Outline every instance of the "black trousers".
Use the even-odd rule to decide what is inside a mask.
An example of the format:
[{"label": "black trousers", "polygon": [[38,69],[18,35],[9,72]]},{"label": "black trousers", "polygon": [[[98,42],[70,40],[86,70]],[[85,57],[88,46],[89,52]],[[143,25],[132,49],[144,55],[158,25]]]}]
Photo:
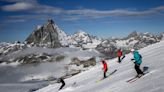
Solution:
[{"label": "black trousers", "polygon": [[135,69],[138,75],[139,74],[144,74],[142,70],[141,72],[140,65],[136,64],[135,64]]},{"label": "black trousers", "polygon": [[118,61],[120,64],[121,60],[121,57],[118,57]]},{"label": "black trousers", "polygon": [[108,77],[106,75],[107,70],[105,71],[104,72],[104,78]]},{"label": "black trousers", "polygon": [[62,83],[61,87],[58,89],[60,90],[65,86],[65,82],[61,77],[60,80],[61,84]]},{"label": "black trousers", "polygon": [[65,85],[65,83],[62,83],[61,87],[58,89],[61,90]]}]

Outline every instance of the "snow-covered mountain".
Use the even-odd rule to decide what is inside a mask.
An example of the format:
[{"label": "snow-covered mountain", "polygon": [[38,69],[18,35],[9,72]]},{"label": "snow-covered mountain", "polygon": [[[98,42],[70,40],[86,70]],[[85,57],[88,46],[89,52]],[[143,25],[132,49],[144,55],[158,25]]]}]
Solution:
[{"label": "snow-covered mountain", "polygon": [[[64,46],[71,47],[79,47],[85,49],[92,49],[99,48],[97,49],[103,48],[100,46],[105,46],[104,49],[111,49],[111,47],[128,49],[133,48],[139,49],[149,45],[160,41],[163,37],[163,33],[162,33],[159,35],[154,35],[150,33],[146,32],[147,33],[140,33],[135,31],[130,34],[126,37],[122,38],[110,39],[105,39],[103,40],[95,36],[93,36],[81,30],[77,31],[76,33],[72,35],[67,35],[63,30],[62,31],[52,19],[49,19],[47,23],[42,26],[37,27],[37,29],[26,39],[27,43],[30,43],[39,46],[50,47],[54,48],[59,47],[66,47]],[[103,51],[106,52],[107,50]],[[114,49],[110,50],[111,51]]]},{"label": "snow-covered mountain", "polygon": [[[125,41],[123,45],[123,47],[135,48],[138,49],[142,48],[151,44],[153,44],[160,41],[162,39],[157,36],[159,35],[154,35],[148,32],[144,33],[140,33],[135,31],[133,32],[132,33],[128,35],[129,36],[123,39]],[[117,39],[117,44],[119,44],[119,42]]]},{"label": "snow-covered mountain", "polygon": [[3,62],[5,61],[2,61],[3,57],[14,52],[15,52],[25,49],[27,46],[28,48],[28,45],[21,43],[16,42],[14,43],[4,43],[6,42],[0,44],[0,61]]},{"label": "snow-covered mountain", "polygon": [[98,44],[99,45],[101,43],[101,39],[97,38],[96,36],[92,36],[81,30],[80,30],[74,34],[70,36],[69,43],[70,45],[79,46],[84,49],[87,49],[96,48]]},{"label": "snow-covered mountain", "polygon": [[[24,43],[5,43],[0,44],[0,60],[1,62],[5,62],[7,60],[3,58],[9,54],[14,53],[15,53],[18,51],[23,50],[29,48],[37,47],[52,48],[67,47],[74,48],[89,49],[95,49],[99,51],[101,53],[105,54],[108,58],[112,58],[116,57],[116,52],[118,48],[120,48],[125,52],[123,53],[128,53],[131,48],[139,49],[155,43],[161,41],[164,37],[163,33],[156,35],[147,32],[145,33],[140,33],[135,31],[130,34],[126,37],[122,38],[108,39],[101,39],[95,36],[93,36],[81,30],[72,35],[67,35],[64,31],[60,29],[52,19],[49,19],[47,23],[41,26],[38,26],[36,30],[28,37]],[[20,59],[11,59],[8,61],[13,61],[11,60],[18,61],[22,59]],[[36,55],[33,54],[33,56],[39,56],[35,54]],[[26,58],[28,57],[23,57]]]},{"label": "snow-covered mountain", "polygon": [[91,43],[92,41],[91,37],[90,36],[90,35],[85,32],[81,30],[77,32],[73,35],[72,36],[72,37],[77,43],[82,44]]},{"label": "snow-covered mountain", "polygon": [[42,26],[38,27],[37,28],[26,40],[27,43],[29,44],[33,44],[38,46],[45,47],[56,48],[61,47],[62,44],[63,46],[68,44],[67,41],[67,36],[64,31],[63,31],[55,24],[53,20],[49,19],[51,20],[48,20],[48,22]]},{"label": "snow-covered mountain", "polygon": [[[68,47],[73,47],[71,46],[75,47],[90,48],[94,48],[101,42],[97,37],[91,36],[85,32],[81,30],[74,34],[69,36],[62,30],[56,25],[52,19],[49,19],[47,23],[42,26],[38,26],[37,28],[26,40],[27,43],[32,45],[44,47],[48,47],[52,48],[63,47],[67,46]],[[89,47],[88,45],[89,43]]]},{"label": "snow-covered mountain", "polygon": [[121,48],[122,49],[124,53],[128,53],[131,48],[140,49],[142,48],[158,42],[162,40],[164,36],[163,37],[163,33],[159,34],[160,35],[156,35],[146,32],[147,33],[142,33],[134,31],[135,32],[130,33],[127,37],[122,38],[106,39],[103,40],[102,43],[97,46],[96,49],[102,53],[103,53],[110,57],[111,58],[115,57],[117,55],[115,54],[118,48]]},{"label": "snow-covered mountain", "polygon": [[163,92],[164,90],[164,75],[163,73],[164,69],[163,65],[164,65],[163,59],[164,51],[164,41],[161,41],[161,42],[154,44],[140,50],[138,51],[142,54],[143,58],[143,63],[141,64],[141,68],[146,66],[148,69],[149,73],[142,77],[136,81],[132,83],[125,82],[136,75],[136,73],[134,69],[134,65],[132,61],[129,60],[132,58],[132,54],[131,53],[127,55],[126,56],[122,63],[120,64],[116,63],[117,59],[107,60],[108,66],[108,74],[114,70],[117,69],[117,72],[112,75],[106,79],[103,80],[99,82],[95,82],[103,77],[103,71],[100,69],[103,67],[101,63],[101,62],[96,65],[98,66],[93,67],[89,70],[83,72],[79,74],[65,80],[66,84],[66,85],[62,90],[58,91],[58,89],[61,85],[62,84],[58,83],[51,84],[47,86],[36,91],[37,92]]},{"label": "snow-covered mountain", "polygon": [[118,48],[123,48],[121,49],[125,52],[123,53],[128,53],[131,48],[139,49],[155,43],[161,41],[164,37],[163,33],[156,35],[146,32],[148,33],[145,33],[133,32],[126,37],[122,38],[106,39],[101,39],[95,36],[93,36],[81,30],[72,35],[67,35],[64,31],[59,28],[55,22],[51,19],[47,21],[48,22],[41,26],[38,26],[36,30],[28,37],[24,43],[19,43],[13,44],[9,43],[4,45],[5,44],[0,44],[0,59],[2,62],[2,57],[6,56],[8,54],[12,53],[16,51],[22,50],[27,48],[36,47],[52,48],[67,47],[73,48],[90,49],[95,49],[104,54],[110,58],[112,58],[116,57],[116,54],[115,54]]}]

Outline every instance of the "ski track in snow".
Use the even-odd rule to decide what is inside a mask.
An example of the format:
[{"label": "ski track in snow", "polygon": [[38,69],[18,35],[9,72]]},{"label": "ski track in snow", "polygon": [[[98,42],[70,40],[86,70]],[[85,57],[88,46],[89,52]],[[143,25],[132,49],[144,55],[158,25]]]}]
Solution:
[{"label": "ski track in snow", "polygon": [[[136,73],[133,67],[134,67],[134,63],[129,60],[133,57],[132,56],[131,54],[126,55],[126,56],[120,65],[116,61],[117,59],[108,60],[108,72],[113,72],[111,71],[117,69],[118,71],[114,74],[108,78],[97,83],[96,84],[96,80],[101,79],[103,76],[102,67],[101,63],[99,63],[94,67],[87,71],[85,71],[79,74],[65,80],[66,84],[66,86],[60,91],[58,91],[58,87],[59,88],[61,84],[56,84],[50,85],[41,89],[35,92],[164,92],[164,75],[163,73],[164,69],[163,65],[164,67],[164,41],[161,41],[161,42],[151,45],[140,50],[138,51],[142,54],[143,58],[143,62],[141,66],[141,68],[145,66],[148,66],[149,68],[149,72],[151,72],[147,74],[136,81],[132,83],[127,83],[126,81],[130,78],[134,77],[136,74]],[[71,84],[75,82],[76,82],[76,86]]]}]

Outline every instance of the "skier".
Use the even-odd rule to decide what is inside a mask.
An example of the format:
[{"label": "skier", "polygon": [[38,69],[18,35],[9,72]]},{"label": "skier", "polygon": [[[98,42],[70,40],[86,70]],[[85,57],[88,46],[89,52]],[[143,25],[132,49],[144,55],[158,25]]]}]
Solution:
[{"label": "skier", "polygon": [[101,61],[103,65],[104,77],[104,78],[108,77],[106,75],[106,73],[108,69],[107,63],[103,60]]},{"label": "skier", "polygon": [[142,62],[142,57],[137,50],[131,49],[131,51],[133,54],[134,58],[130,60],[133,60],[131,61],[136,60],[134,62],[135,66],[134,67],[137,73],[136,77],[140,77],[139,78],[143,75],[144,75],[143,71],[141,71],[140,66]]},{"label": "skier", "polygon": [[[122,57],[123,54],[122,53],[121,49],[118,49],[118,51],[117,51],[118,63],[121,63],[121,60],[125,58],[125,56]],[[121,58],[122,57],[122,58]]]},{"label": "skier", "polygon": [[65,82],[64,82],[63,78],[59,78],[58,82],[63,84],[61,86],[59,89],[60,90],[65,86]]}]

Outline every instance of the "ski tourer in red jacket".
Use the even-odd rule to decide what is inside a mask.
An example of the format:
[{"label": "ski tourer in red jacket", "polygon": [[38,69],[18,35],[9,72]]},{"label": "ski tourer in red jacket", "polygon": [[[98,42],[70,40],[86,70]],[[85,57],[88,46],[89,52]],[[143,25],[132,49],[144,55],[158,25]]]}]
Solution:
[{"label": "ski tourer in red jacket", "polygon": [[122,56],[122,52],[120,48],[117,52],[117,56],[120,57]]},{"label": "ski tourer in red jacket", "polygon": [[121,49],[120,48],[117,52],[118,61],[120,64],[122,60],[125,56],[122,57],[122,58],[121,60],[122,53]]},{"label": "ski tourer in red jacket", "polygon": [[108,77],[106,75],[106,73],[108,69],[107,63],[103,60],[102,62],[103,66],[104,76],[104,78]]},{"label": "ski tourer in red jacket", "polygon": [[104,73],[105,72],[108,70],[107,63],[104,61],[102,61]]}]

